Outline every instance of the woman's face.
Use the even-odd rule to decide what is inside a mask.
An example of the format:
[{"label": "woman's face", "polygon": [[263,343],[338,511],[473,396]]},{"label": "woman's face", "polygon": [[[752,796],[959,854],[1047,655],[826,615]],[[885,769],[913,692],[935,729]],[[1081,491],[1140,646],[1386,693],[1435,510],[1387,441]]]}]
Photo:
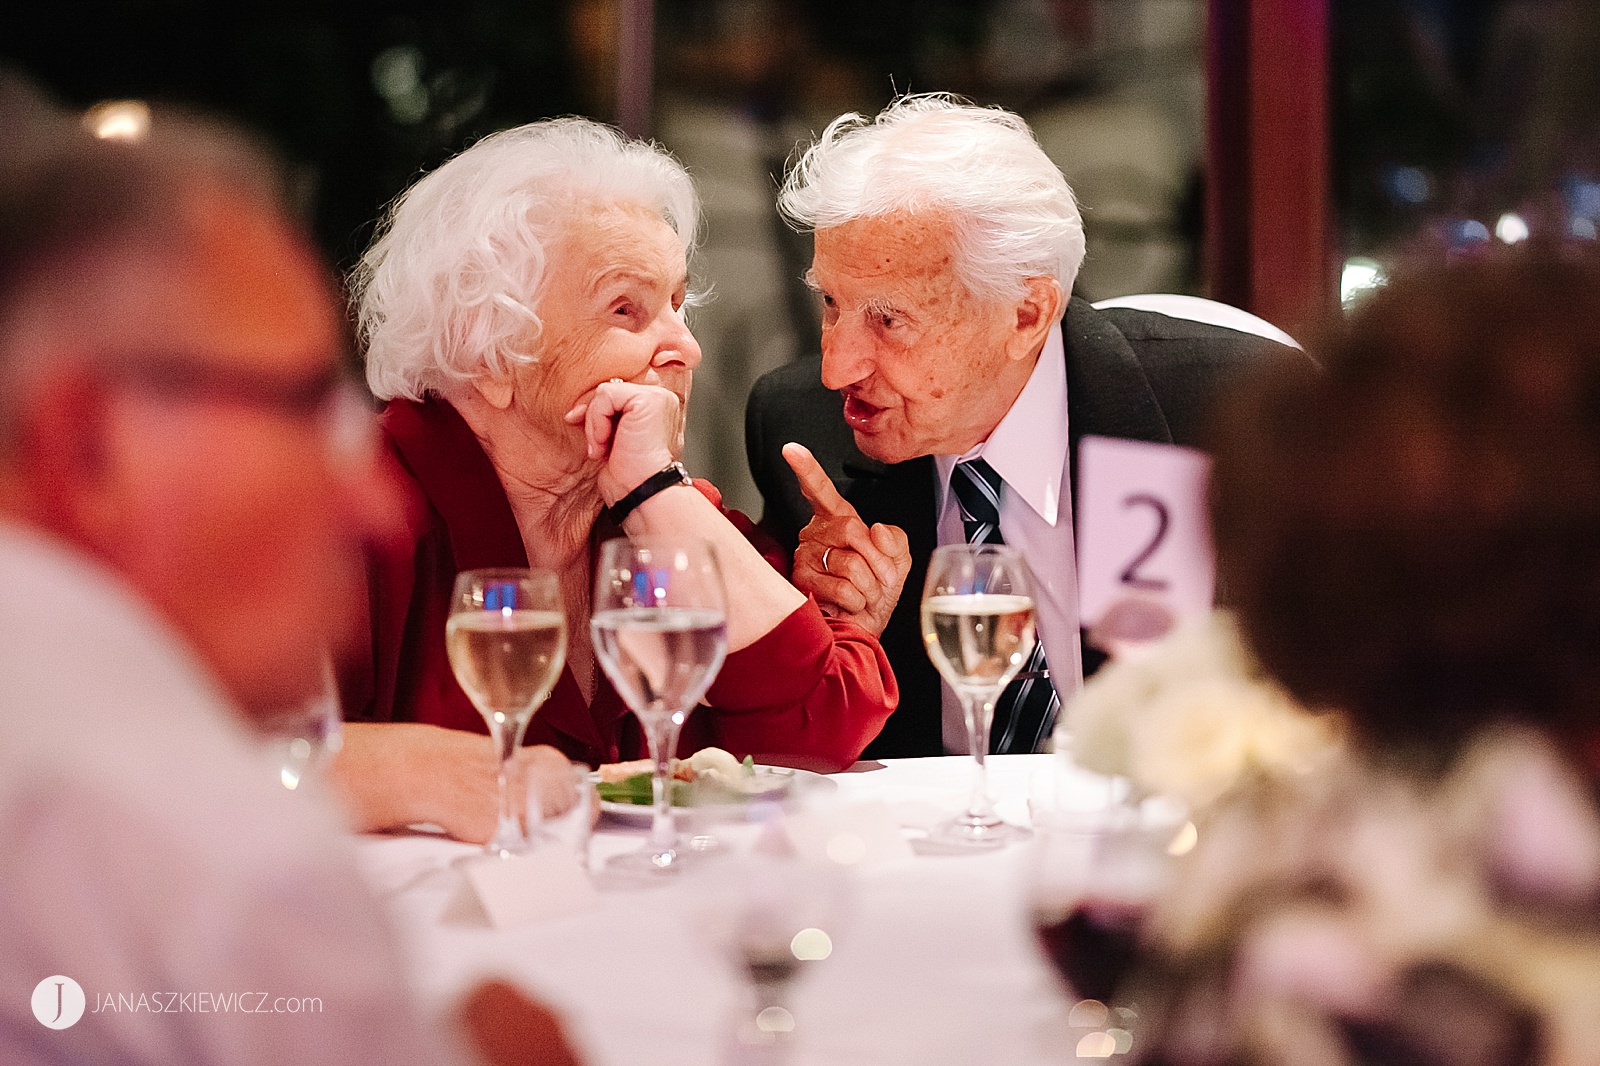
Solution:
[{"label": "woman's face", "polygon": [[676,394],[686,410],[693,370],[701,360],[701,349],[684,322],[687,270],[685,246],[671,227],[649,208],[630,204],[579,205],[550,250],[549,282],[538,311],[545,325],[539,344],[540,361],[520,376],[527,392],[521,399],[529,413],[546,425],[560,425],[563,414],[590,395],[598,385],[614,378],[640,384],[661,385]]}]

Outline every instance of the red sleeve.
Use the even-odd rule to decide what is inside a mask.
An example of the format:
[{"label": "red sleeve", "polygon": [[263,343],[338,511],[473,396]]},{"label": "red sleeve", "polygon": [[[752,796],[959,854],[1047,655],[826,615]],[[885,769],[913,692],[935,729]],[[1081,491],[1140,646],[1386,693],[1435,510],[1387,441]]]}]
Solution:
[{"label": "red sleeve", "polygon": [[850,766],[879,731],[898,703],[898,686],[882,647],[870,633],[848,620],[824,618],[814,600],[809,599],[766,635],[728,658],[706,699],[714,710],[709,727],[710,742],[741,756],[749,754],[759,761],[830,772]]},{"label": "red sleeve", "polygon": [[[705,700],[712,709],[693,733],[741,757],[751,755],[759,761],[831,772],[852,764],[898,705],[898,685],[878,639],[853,622],[824,617],[814,600],[809,599],[753,644],[729,656]],[[788,575],[790,558],[778,543],[738,511],[724,511],[725,515],[779,572]]]}]

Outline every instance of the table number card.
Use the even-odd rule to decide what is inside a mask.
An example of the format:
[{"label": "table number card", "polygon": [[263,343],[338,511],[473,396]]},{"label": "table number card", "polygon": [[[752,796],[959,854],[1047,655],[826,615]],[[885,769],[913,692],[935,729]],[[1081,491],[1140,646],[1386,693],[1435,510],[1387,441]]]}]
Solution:
[{"label": "table number card", "polygon": [[1092,436],[1083,438],[1079,452],[1078,495],[1074,502],[1078,543],[1078,573],[1081,624],[1092,631],[1114,607],[1125,609],[1129,604],[1154,606],[1169,611],[1173,623],[1209,611],[1213,604],[1215,571],[1207,498],[1211,460],[1204,453],[1185,447]]},{"label": "table number card", "polygon": [[465,865],[466,881],[490,922],[495,928],[510,928],[586,910],[596,905],[598,896],[592,882],[574,854],[561,845],[551,844],[512,858],[484,857]]}]

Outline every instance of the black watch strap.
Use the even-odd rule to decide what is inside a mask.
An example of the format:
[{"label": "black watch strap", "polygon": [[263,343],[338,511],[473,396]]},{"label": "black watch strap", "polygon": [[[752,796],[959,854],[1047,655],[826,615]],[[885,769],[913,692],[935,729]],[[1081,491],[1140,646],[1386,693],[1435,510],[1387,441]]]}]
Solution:
[{"label": "black watch strap", "polygon": [[692,480],[681,462],[674,461],[650,477],[607,508],[608,517],[619,527],[642,504],[660,492],[675,485],[692,485]]}]

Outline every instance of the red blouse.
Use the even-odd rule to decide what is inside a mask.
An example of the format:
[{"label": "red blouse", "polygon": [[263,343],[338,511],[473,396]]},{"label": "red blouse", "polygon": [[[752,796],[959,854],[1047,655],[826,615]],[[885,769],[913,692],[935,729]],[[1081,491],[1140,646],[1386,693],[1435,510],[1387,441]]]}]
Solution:
[{"label": "red blouse", "polygon": [[[341,668],[341,691],[347,718],[359,721],[412,721],[486,733],[484,721],[455,680],[446,655],[444,633],[452,584],[458,571],[480,567],[529,565],[522,539],[499,479],[470,429],[448,402],[395,400],[388,403],[381,420],[386,450],[407,490],[410,522],[405,536],[372,548],[368,556],[369,645]],[[810,598],[755,644],[730,654],[701,707],[687,720],[678,749],[687,753],[712,744],[763,762],[836,770],[853,762],[898,704],[898,687],[878,639],[851,622],[825,617]],[[534,715],[524,742],[549,744],[590,765],[647,755],[641,728],[603,675],[591,704],[566,668],[548,700]],[[737,511],[722,512],[782,574],[789,573],[785,552]],[[621,534],[601,516],[591,541]],[[695,485],[720,507],[720,494],[706,481]]]}]

